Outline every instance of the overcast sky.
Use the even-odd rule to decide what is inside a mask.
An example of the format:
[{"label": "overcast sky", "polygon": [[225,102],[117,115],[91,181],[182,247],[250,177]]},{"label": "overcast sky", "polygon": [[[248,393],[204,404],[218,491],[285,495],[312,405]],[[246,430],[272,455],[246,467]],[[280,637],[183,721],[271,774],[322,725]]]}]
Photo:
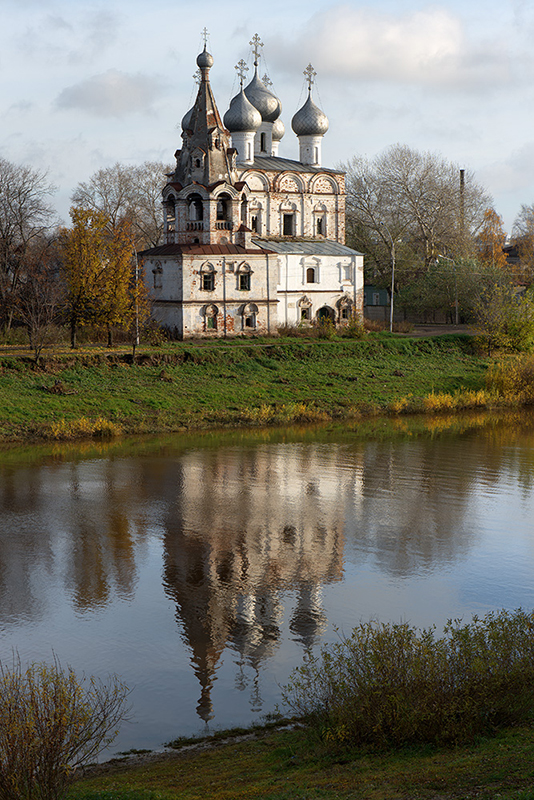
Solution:
[{"label": "overcast sky", "polygon": [[166,0],[0,0],[1,21],[0,46],[1,105],[0,156],[44,170],[58,189],[54,202],[65,223],[74,187],[96,171],[117,161],[134,165],[153,159],[172,163],[174,151],[181,146],[180,121],[194,100],[196,57],[202,46],[201,29],[209,30],[208,48],[215,59],[210,78],[222,116],[238,87],[233,66],[243,57],[252,68],[249,41],[256,32],[265,44],[261,75],[267,70],[283,106],[282,118],[287,128],[279,154],[290,159],[298,156],[298,142],[291,130],[291,118],[305,99],[304,69],[310,61],[318,73],[315,98],[331,122],[323,143],[323,165],[335,166],[357,154],[373,156],[391,144],[402,143],[418,149],[434,151],[474,173],[493,197],[509,231],[522,203],[534,204],[534,3],[524,0],[445,0],[435,3],[394,0],[337,3],[314,0],[271,0],[267,3]]}]

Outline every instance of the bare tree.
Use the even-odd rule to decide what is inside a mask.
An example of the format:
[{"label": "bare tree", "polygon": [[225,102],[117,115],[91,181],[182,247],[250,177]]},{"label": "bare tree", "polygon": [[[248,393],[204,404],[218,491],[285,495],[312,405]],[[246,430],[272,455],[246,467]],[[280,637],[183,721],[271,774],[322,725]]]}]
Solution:
[{"label": "bare tree", "polygon": [[11,667],[0,664],[0,800],[31,800],[36,797],[45,800],[63,800],[74,777],[76,768],[97,756],[116,737],[118,724],[126,718],[127,687],[115,676],[104,682],[94,678],[78,678],[70,667],[63,668],[57,659],[52,664],[32,663],[25,670],[16,656]]},{"label": "bare tree", "polygon": [[43,237],[34,241],[28,251],[24,270],[14,302],[16,318],[27,328],[30,347],[34,353],[35,362],[38,364],[43,348],[52,342],[56,331],[55,323],[59,305],[63,295],[63,289],[59,278],[60,260],[57,237]]},{"label": "bare tree", "polygon": [[490,201],[484,189],[476,183],[472,174],[461,171],[457,165],[434,153],[416,151],[404,145],[394,145],[372,160],[355,158],[343,168],[347,171],[347,206],[348,230],[353,244],[370,255],[375,273],[380,277],[388,273],[390,239],[398,243],[398,251],[415,270],[426,270],[441,252],[453,253],[457,257],[467,255],[474,245],[474,237],[483,220],[483,214]]},{"label": "bare tree", "polygon": [[161,207],[161,191],[166,182],[166,173],[171,172],[171,167],[159,162],[145,162],[141,165],[132,167],[117,163],[111,167],[99,170],[86,182],[80,183],[73,193],[72,202],[76,207],[103,212],[110,222],[111,228],[116,228],[120,221],[127,217],[132,220],[136,248],[141,249],[156,245],[160,239],[163,231],[163,217]]},{"label": "bare tree", "polygon": [[521,282],[531,285],[534,280],[534,204],[530,205],[522,204],[519,213],[514,222],[512,233],[512,244],[516,247],[519,258],[519,267],[517,271],[517,277]]},{"label": "bare tree", "polygon": [[2,315],[0,322],[4,327],[10,327],[13,315],[14,301],[21,278],[24,273],[27,257],[33,241],[46,234],[56,223],[55,213],[50,204],[50,198],[56,189],[48,181],[45,173],[26,166],[14,164],[0,157],[0,296]]}]

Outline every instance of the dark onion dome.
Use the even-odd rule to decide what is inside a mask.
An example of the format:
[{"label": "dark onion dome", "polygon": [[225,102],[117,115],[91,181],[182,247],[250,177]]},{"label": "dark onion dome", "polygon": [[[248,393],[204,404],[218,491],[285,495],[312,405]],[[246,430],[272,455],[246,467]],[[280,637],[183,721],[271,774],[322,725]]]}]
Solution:
[{"label": "dark onion dome", "polygon": [[300,110],[296,112],[292,119],[292,129],[297,136],[316,135],[323,135],[328,131],[329,125],[328,119],[324,113],[314,103],[311,98],[311,94],[309,94],[307,100]]},{"label": "dark onion dome", "polygon": [[285,127],[280,117],[273,123],[272,134],[272,140],[276,142],[277,141],[281,141],[285,133]]},{"label": "dark onion dome", "polygon": [[262,117],[260,113],[248,99],[243,89],[231,100],[229,108],[224,116],[224,125],[230,133],[253,131],[257,131],[260,127],[262,123]]},{"label": "dark onion dome", "polygon": [[247,98],[258,111],[260,112],[263,122],[273,122],[280,116],[281,110],[281,104],[278,98],[269,90],[258,76],[256,71],[254,77],[244,91]]},{"label": "dark onion dome", "polygon": [[182,131],[189,130],[191,129],[192,120],[193,114],[195,107],[193,106],[184,116],[181,123]]},{"label": "dark onion dome", "polygon": [[211,54],[207,50],[205,45],[202,53],[198,55],[196,62],[198,67],[202,69],[203,68],[210,68],[213,66],[214,60]]}]

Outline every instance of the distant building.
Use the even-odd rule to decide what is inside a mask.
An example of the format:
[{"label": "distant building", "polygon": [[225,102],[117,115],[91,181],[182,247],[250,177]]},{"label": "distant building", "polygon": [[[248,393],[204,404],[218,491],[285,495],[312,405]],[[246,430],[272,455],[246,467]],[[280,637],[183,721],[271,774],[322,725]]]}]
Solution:
[{"label": "distant building", "polygon": [[255,61],[254,78],[243,88],[246,65],[242,60],[238,66],[241,88],[221,121],[209,80],[213,59],[206,49],[197,57],[200,83],[195,103],[182,120],[182,148],[176,152],[176,167],[163,191],[165,243],[140,253],[156,319],[181,338],[199,335],[216,336],[275,332],[279,324],[295,325],[325,318],[342,325],[354,314],[363,316],[363,255],[345,246],[345,173],[321,167],[321,142],[328,128],[328,119],[312,100],[313,69],[310,65],[305,72],[309,83],[308,99],[292,119],[292,127],[299,140],[299,161],[277,157],[279,143],[284,134],[280,102],[258,75],[260,41],[257,35],[253,38]]}]

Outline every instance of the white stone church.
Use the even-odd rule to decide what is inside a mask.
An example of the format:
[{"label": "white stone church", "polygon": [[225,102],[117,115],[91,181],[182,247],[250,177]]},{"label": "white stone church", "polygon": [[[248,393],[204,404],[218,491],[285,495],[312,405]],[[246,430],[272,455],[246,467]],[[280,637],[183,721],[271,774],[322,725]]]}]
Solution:
[{"label": "white stone church", "polygon": [[321,167],[321,144],[329,122],[311,98],[314,72],[310,64],[306,71],[309,87],[307,100],[292,118],[292,128],[298,139],[299,160],[278,157],[279,144],[284,134],[280,101],[258,75],[261,42],[256,34],[252,39],[255,71],[251,82],[243,89],[246,65],[243,60],[237,66],[242,88],[221,120],[208,78],[214,59],[206,49],[198,56],[199,88],[195,103],[182,120],[182,148],[176,152],[176,167],[163,191],[166,243],[140,253],[156,319],[179,337],[277,333],[277,326],[306,324],[327,318],[337,325],[345,324],[353,315],[363,315],[363,255],[345,246],[345,175],[340,171]]}]

